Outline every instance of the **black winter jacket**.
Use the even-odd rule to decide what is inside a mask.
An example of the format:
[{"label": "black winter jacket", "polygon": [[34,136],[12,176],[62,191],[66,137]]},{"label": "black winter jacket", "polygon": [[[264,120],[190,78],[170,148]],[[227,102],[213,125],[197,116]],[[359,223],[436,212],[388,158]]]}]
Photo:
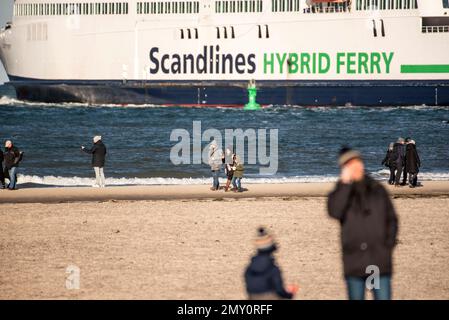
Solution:
[{"label": "black winter jacket", "polygon": [[401,167],[405,165],[405,145],[404,145],[400,143],[395,143],[393,147],[393,152],[391,156],[397,167]]},{"label": "black winter jacket", "polygon": [[284,289],[282,277],[280,270],[276,264],[274,258],[270,252],[263,252],[259,251],[252,259],[244,274],[247,292],[249,294],[255,294],[274,293],[278,295],[280,298],[290,299],[294,296]]},{"label": "black winter jacket", "polygon": [[406,149],[406,171],[409,173],[417,173],[419,172],[419,168],[421,165],[419,156],[417,152],[416,147],[414,144],[408,143]]},{"label": "black winter jacket", "polygon": [[83,149],[83,151],[89,154],[92,154],[92,167],[104,167],[105,163],[106,149],[106,147],[101,140],[96,143],[95,143],[91,149],[87,149],[87,148]]},{"label": "black winter jacket", "polygon": [[387,192],[382,185],[366,175],[362,181],[350,184],[337,183],[335,190],[330,193],[328,199],[328,211],[330,216],[340,221],[341,227],[341,241],[343,256],[344,272],[345,276],[354,276],[361,277],[368,276],[365,269],[372,264],[380,268],[380,274],[392,274],[392,254],[396,241],[398,226],[398,220],[393,205]]},{"label": "black winter jacket", "polygon": [[14,167],[18,167],[21,159],[21,155],[19,149],[14,146],[10,147],[12,148],[8,148],[5,150],[4,157],[4,163],[5,169],[9,170]]},{"label": "black winter jacket", "polygon": [[382,165],[384,165],[389,168],[396,167],[396,164],[394,160],[393,159],[393,150],[387,150],[386,156],[385,157],[382,162]]}]

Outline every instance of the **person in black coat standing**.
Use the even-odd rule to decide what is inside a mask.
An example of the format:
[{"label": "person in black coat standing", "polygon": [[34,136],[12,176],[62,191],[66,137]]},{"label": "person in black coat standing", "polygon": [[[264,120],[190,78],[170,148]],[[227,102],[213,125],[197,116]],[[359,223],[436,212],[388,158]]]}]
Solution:
[{"label": "person in black coat standing", "polygon": [[382,161],[382,165],[384,165],[389,168],[390,172],[390,176],[388,182],[390,185],[394,184],[395,179],[395,175],[396,165],[394,160],[393,162],[393,149],[394,143],[390,143],[385,157]]},{"label": "person in black coat standing", "polygon": [[3,156],[4,158],[4,177],[7,177],[9,179],[8,190],[16,190],[17,178],[17,173],[20,161],[22,160],[23,154],[13,143],[10,139],[5,142],[5,152]]},{"label": "person in black coat standing", "polygon": [[4,170],[5,170],[3,165],[4,157],[3,153],[0,149],[0,189],[5,189],[5,175]]},{"label": "person in black coat standing", "polygon": [[88,149],[81,145],[81,149],[85,152],[92,155],[92,166],[95,172],[96,178],[96,184],[93,185],[93,187],[105,187],[105,182],[104,169],[106,153],[106,146],[103,144],[101,136],[96,136],[92,139],[94,143],[91,149]]},{"label": "person in black coat standing", "polygon": [[414,140],[410,140],[406,148],[406,167],[408,175],[409,187],[413,188],[417,186],[417,178],[419,170],[419,169],[421,165],[420,159],[416,148],[416,144]]},{"label": "person in black coat standing", "polygon": [[341,240],[343,259],[344,273],[349,299],[354,300],[363,300],[365,296],[365,288],[373,290],[375,299],[384,300],[391,299],[392,254],[395,246],[398,227],[398,219],[388,193],[382,185],[365,174],[364,166],[360,153],[349,148],[343,148],[340,152],[339,163],[341,170],[341,175],[334,190],[328,195],[328,212],[331,217],[337,219],[341,226]]},{"label": "person in black coat standing", "polygon": [[394,144],[393,148],[392,159],[394,163],[396,168],[395,179],[395,187],[399,187],[400,185],[400,181],[401,175],[403,171],[405,163],[405,142],[403,138],[398,138],[397,142]]},{"label": "person in black coat standing", "polygon": [[272,236],[267,232],[265,228],[260,227],[257,232],[257,236],[255,242],[257,249],[257,254],[253,256],[250,263],[246,269],[244,275],[248,296],[250,300],[265,300],[288,299],[292,299],[298,290],[298,287],[293,285],[285,289],[283,283],[281,272],[275,261],[273,254],[277,249]]},{"label": "person in black coat standing", "polygon": [[406,137],[404,143],[404,154],[402,176],[403,176],[401,186],[406,186],[407,184],[407,172],[408,174],[407,165],[407,151],[406,153],[407,145],[410,143],[411,139],[410,137]]}]

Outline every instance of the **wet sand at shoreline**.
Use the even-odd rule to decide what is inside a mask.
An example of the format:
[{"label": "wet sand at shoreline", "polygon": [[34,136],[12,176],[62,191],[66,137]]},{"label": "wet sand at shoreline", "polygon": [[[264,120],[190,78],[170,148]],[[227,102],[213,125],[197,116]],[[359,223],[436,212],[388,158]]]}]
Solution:
[{"label": "wet sand at shoreline", "polygon": [[[209,185],[164,185],[142,186],[115,186],[103,188],[81,187],[39,188],[25,188],[14,191],[0,190],[0,203],[53,203],[83,201],[137,200],[194,200],[240,198],[291,197],[295,198],[308,197],[325,197],[332,189],[335,183],[287,183],[283,184],[242,184],[247,191],[240,193],[218,191],[212,192]],[[422,187],[412,188],[406,186],[398,188],[385,184],[392,196],[419,197],[440,196],[449,195],[449,181],[424,181]]]}]

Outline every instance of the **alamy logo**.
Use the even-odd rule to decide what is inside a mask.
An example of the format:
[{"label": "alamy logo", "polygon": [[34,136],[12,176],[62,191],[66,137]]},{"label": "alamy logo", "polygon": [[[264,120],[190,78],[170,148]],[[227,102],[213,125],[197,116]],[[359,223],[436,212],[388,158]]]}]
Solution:
[{"label": "alamy logo", "polygon": [[74,265],[69,265],[66,269],[66,274],[69,274],[67,275],[65,283],[66,289],[70,290],[79,289],[80,287],[80,269],[78,266]]},{"label": "alamy logo", "polygon": [[380,289],[380,270],[378,266],[374,265],[368,265],[365,272],[370,275],[366,278],[365,283],[365,285],[368,290],[376,289]]},{"label": "alamy logo", "polygon": [[[224,129],[224,138],[221,130],[210,128],[202,132],[201,121],[193,121],[192,129],[192,133],[185,129],[180,128],[172,130],[170,137],[170,141],[178,142],[170,149],[170,160],[174,165],[191,164],[208,164],[209,158],[210,143],[214,142],[221,151],[223,148],[223,142],[226,147],[231,150],[242,159],[248,158],[244,164],[259,165],[259,174],[264,175],[274,175],[278,169],[278,129],[268,129],[263,128],[255,129],[251,128],[244,130],[240,128],[236,129]],[[203,147],[203,142],[209,143]]]}]

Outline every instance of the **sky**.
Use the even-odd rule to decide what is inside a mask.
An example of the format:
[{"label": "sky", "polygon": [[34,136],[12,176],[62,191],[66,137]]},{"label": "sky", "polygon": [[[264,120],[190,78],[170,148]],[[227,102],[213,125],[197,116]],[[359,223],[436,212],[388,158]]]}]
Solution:
[{"label": "sky", "polygon": [[[11,21],[13,5],[14,0],[0,0],[0,28],[5,26],[6,22]],[[0,62],[0,84],[6,82],[7,78],[3,65]]]}]

